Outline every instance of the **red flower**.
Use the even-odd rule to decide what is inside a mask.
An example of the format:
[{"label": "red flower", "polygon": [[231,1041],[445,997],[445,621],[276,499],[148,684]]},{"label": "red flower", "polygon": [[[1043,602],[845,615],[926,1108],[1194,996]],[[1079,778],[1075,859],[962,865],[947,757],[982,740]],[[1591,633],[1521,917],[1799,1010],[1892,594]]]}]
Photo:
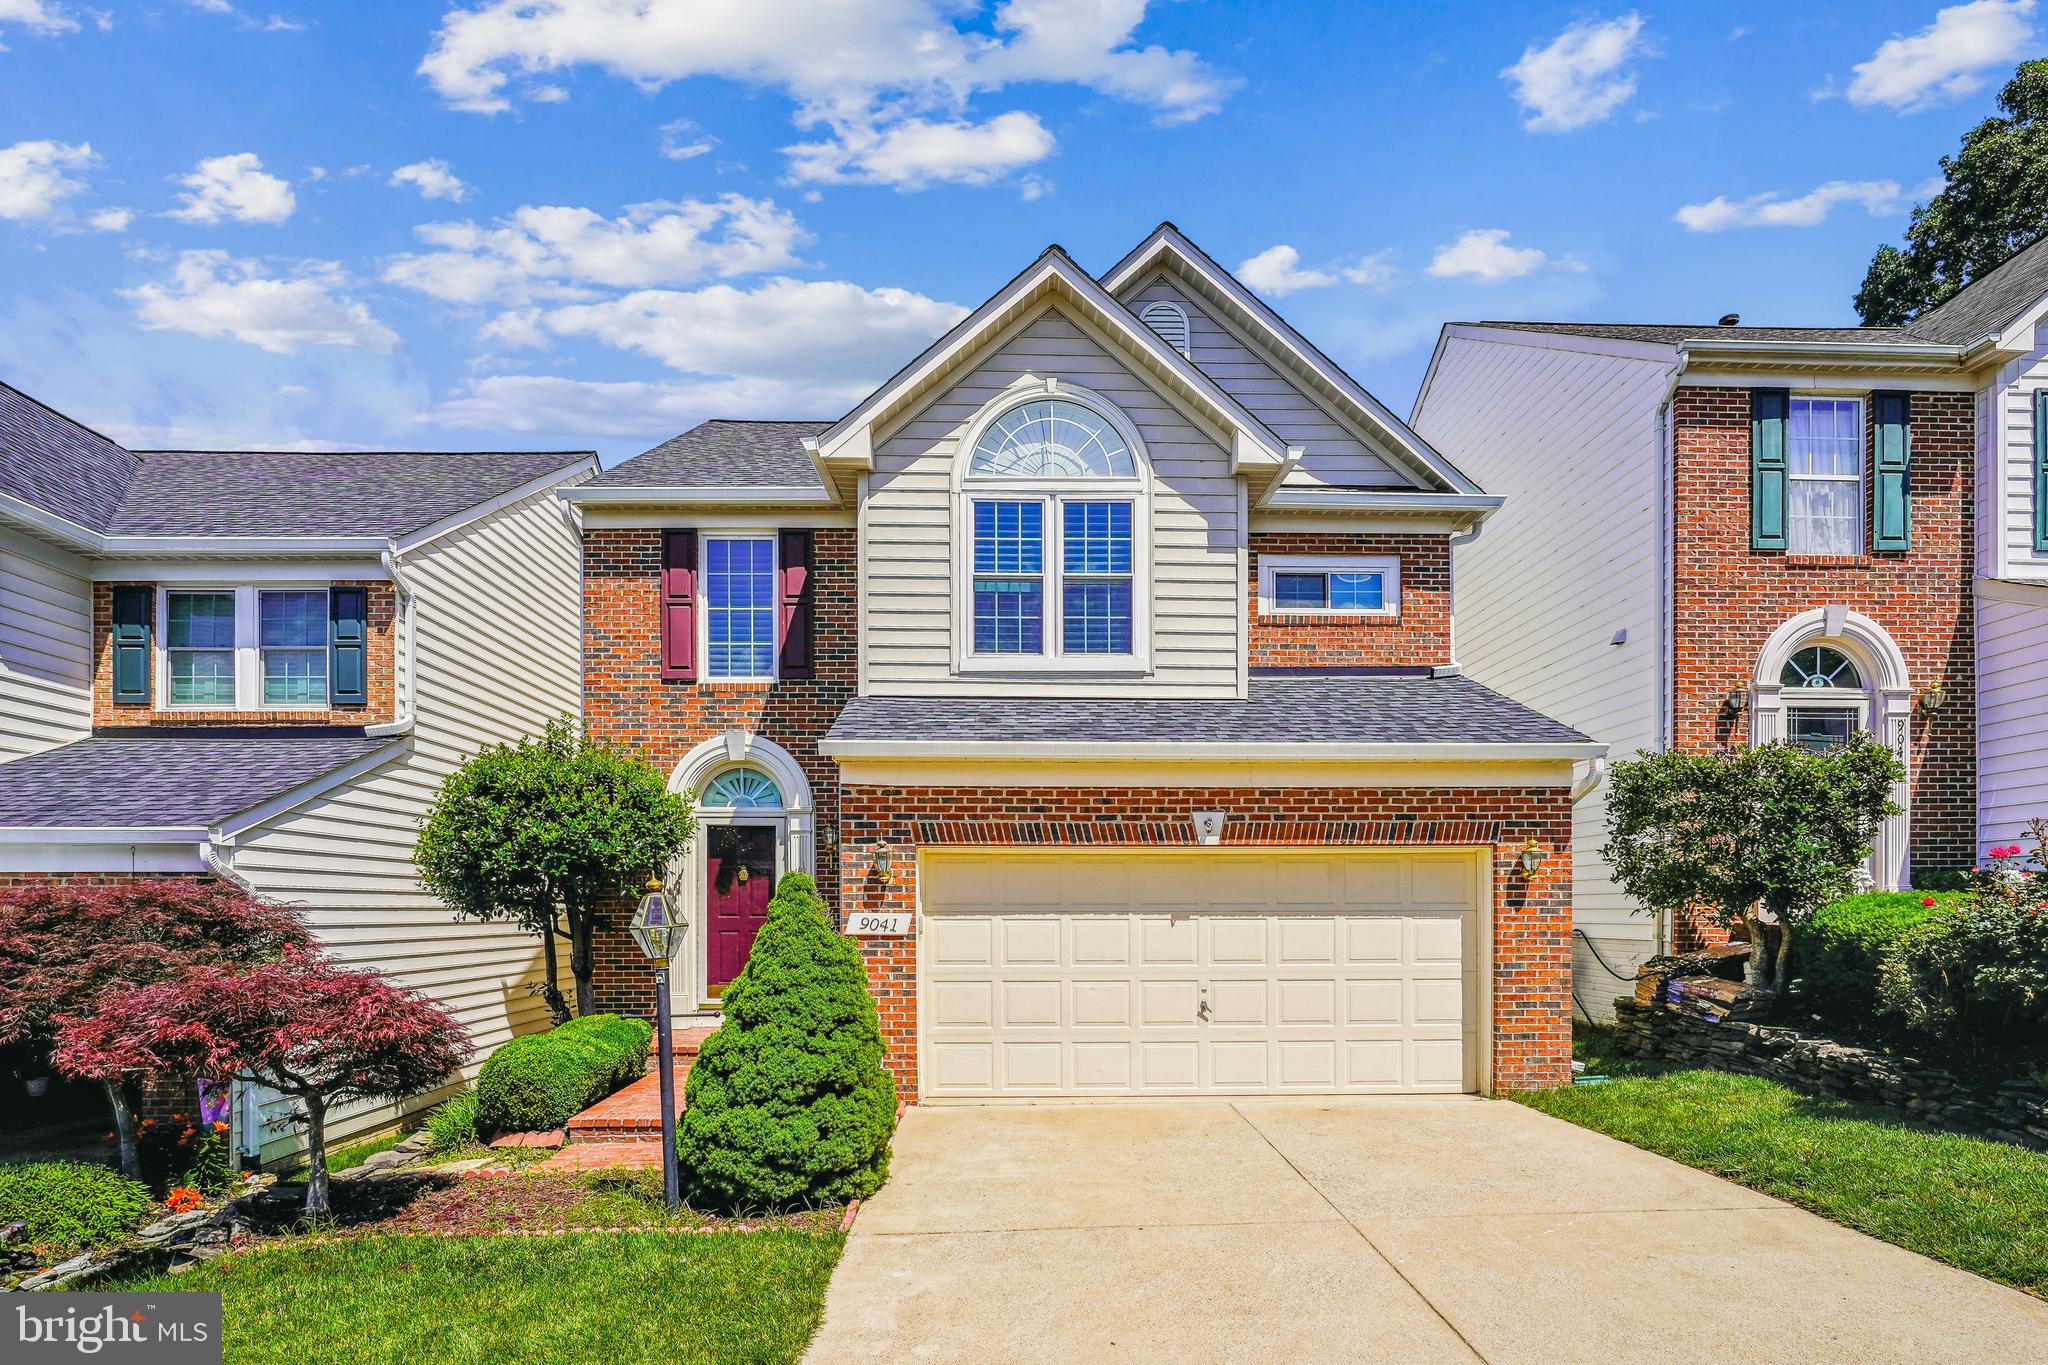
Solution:
[{"label": "red flower", "polygon": [[2016,850],[2004,847],[1990,849],[1988,856],[1992,859],[2002,861],[2011,857]]},{"label": "red flower", "polygon": [[230,1126],[228,1122],[220,1120],[216,1120],[212,1125],[213,1131],[217,1133],[226,1133]]},{"label": "red flower", "polygon": [[182,1213],[198,1208],[204,1204],[204,1198],[199,1191],[190,1187],[176,1187],[171,1190],[165,1200],[165,1204],[173,1213]]},{"label": "red flower", "polygon": [[1923,907],[1935,907],[1936,901],[1933,896],[1923,897],[1921,903]]}]

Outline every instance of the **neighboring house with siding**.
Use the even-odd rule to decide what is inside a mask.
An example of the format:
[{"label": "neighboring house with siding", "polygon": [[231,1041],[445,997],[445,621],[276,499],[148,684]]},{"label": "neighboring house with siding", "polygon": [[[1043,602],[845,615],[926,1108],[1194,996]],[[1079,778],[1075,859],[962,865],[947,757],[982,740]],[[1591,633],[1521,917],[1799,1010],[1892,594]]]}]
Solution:
[{"label": "neighboring house with siding", "polygon": [[[1866,729],[1893,747],[1908,769],[1870,867],[1877,886],[1906,887],[1915,873],[1969,867],[1984,847],[2013,841],[2048,802],[2048,395],[2048,243],[2032,247],[1905,328],[1819,328],[1489,322],[1446,325],[1412,413],[1415,428],[1507,503],[1458,557],[1459,659],[1477,676],[1605,741],[1616,756],[1675,747],[1699,751],[1778,737],[1824,746]],[[1714,932],[1704,924],[1661,925],[1636,912],[1600,857],[1606,813],[1598,792],[1575,812],[1576,988],[1584,1011],[1601,1018],[1641,958]]]},{"label": "neighboring house with siding", "polygon": [[[667,875],[687,932],[675,970],[680,1013],[715,1012],[781,872],[812,871],[845,930],[859,937],[904,1099],[1494,1090],[1568,1080],[1571,809],[1602,746],[1461,674],[1453,647],[1451,548],[1500,504],[1169,224],[1098,278],[1055,246],[839,420],[706,423],[563,494],[583,522],[584,716],[594,732],[643,750],[699,799],[699,833]],[[640,1014],[652,1005],[644,962],[621,931],[599,940],[598,989],[604,1006]]]},{"label": "neighboring house with siding", "polygon": [[[0,883],[213,876],[302,909],[320,940],[344,964],[379,968],[448,1005],[482,1049],[543,1024],[536,939],[506,924],[460,923],[420,886],[410,858],[418,821],[445,773],[483,745],[528,734],[579,704],[578,535],[555,491],[593,475],[596,460],[581,453],[132,452],[11,388],[0,384]],[[245,1145],[277,1155],[295,1141],[244,1116]],[[389,1120],[387,1106],[346,1114],[331,1137]]]}]

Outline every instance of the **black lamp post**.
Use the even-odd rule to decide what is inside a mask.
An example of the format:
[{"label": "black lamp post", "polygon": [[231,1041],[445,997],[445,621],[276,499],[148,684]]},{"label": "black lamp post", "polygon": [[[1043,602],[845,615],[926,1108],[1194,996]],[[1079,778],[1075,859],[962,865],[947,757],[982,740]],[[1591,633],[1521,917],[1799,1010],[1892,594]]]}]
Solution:
[{"label": "black lamp post", "polygon": [[669,964],[683,928],[673,922],[659,875],[653,875],[631,923],[631,936],[654,965],[664,1189],[665,1204],[672,1212],[680,1207],[680,1173],[676,1142],[672,1028],[669,986]]}]

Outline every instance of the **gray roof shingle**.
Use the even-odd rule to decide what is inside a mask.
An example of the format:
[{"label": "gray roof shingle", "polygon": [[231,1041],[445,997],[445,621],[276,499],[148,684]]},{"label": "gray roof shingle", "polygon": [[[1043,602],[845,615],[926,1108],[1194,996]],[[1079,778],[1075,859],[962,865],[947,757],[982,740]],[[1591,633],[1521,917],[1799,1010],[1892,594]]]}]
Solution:
[{"label": "gray roof shingle", "polygon": [[587,487],[761,487],[814,489],[823,486],[813,463],[801,445],[802,438],[820,434],[833,424],[829,421],[750,421],[718,419],[705,422],[640,455],[619,464],[590,481]]},{"label": "gray roof shingle", "polygon": [[1950,345],[1968,345],[2003,330],[2048,293],[2048,237],[2020,251],[1994,269],[1979,277],[1951,298],[1908,324],[1908,330],[1918,338]]},{"label": "gray roof shingle", "polygon": [[825,738],[830,742],[888,740],[921,742],[1056,743],[1484,744],[1591,744],[1584,735],[1466,677],[1253,674],[1247,700],[1150,700],[1025,697],[858,697],[849,702]]},{"label": "gray roof shingle", "polygon": [[367,738],[358,734],[192,734],[98,735],[0,764],[0,827],[186,827],[207,825],[243,811],[378,750],[399,748],[404,740]]},{"label": "gray roof shingle", "polygon": [[122,493],[140,462],[139,456],[5,384],[0,382],[0,491],[90,529],[101,529],[121,499]]},{"label": "gray roof shingle", "polygon": [[1475,326],[1648,343],[1676,345],[1693,340],[1730,340],[1887,345],[1927,345],[1931,339],[1901,328],[1720,326],[1713,324],[1638,324],[1487,320],[1457,325]]}]

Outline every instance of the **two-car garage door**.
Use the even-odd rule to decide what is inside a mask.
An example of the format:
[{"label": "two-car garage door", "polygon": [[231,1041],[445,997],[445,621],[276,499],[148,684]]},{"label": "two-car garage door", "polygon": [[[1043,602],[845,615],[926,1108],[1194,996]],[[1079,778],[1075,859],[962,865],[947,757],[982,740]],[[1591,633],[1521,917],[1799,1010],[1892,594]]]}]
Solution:
[{"label": "two-car garage door", "polygon": [[1474,852],[1223,850],[1106,853],[1064,849],[1054,852],[925,852],[921,874],[920,1005],[923,1088],[926,1098],[1322,1093],[1460,1092],[1477,1088],[1482,857]]}]

